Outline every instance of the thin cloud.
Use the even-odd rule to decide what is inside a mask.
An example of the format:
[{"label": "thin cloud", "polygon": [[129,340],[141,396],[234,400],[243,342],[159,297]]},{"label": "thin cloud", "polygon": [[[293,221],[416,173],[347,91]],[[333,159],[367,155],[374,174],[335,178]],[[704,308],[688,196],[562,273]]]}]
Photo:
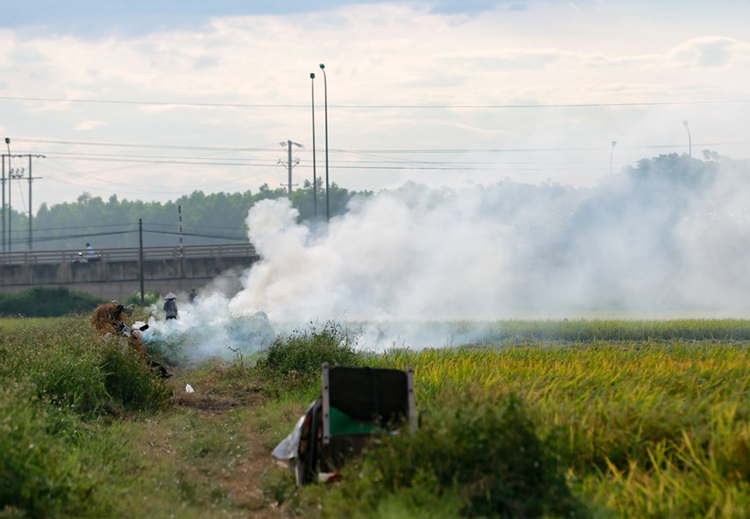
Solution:
[{"label": "thin cloud", "polygon": [[77,130],[89,130],[100,126],[107,125],[107,122],[92,120],[87,120],[79,123],[74,129]]}]

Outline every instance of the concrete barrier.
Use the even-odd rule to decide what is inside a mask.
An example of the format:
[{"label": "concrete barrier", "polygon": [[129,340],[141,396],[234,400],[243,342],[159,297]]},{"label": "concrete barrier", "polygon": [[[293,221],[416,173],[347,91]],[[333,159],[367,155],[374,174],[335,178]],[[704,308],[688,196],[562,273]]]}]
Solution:
[{"label": "concrete barrier", "polygon": [[[72,262],[58,263],[28,263],[0,264],[0,292],[16,292],[36,286],[66,286],[73,290],[84,291],[106,299],[123,299],[140,289],[140,269],[138,260],[116,261],[107,261],[103,260],[83,263]],[[144,259],[143,265],[144,279],[144,287],[146,291],[157,290],[164,292],[190,291],[193,287],[200,288],[228,270],[241,271],[251,267],[260,258],[255,255],[229,256],[222,255],[210,257],[180,257],[169,259]]]}]

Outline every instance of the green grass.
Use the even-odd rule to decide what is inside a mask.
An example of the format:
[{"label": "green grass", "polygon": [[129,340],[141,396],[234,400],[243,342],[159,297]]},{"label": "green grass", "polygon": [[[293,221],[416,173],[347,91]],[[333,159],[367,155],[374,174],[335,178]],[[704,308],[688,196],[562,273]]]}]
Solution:
[{"label": "green grass", "polygon": [[[165,386],[116,344],[98,339],[84,317],[48,321],[24,320],[0,322],[0,517],[237,517],[277,513],[270,503],[281,502],[287,513],[313,517],[534,517],[589,516],[599,518],[737,518],[750,516],[750,322],[736,320],[459,323],[459,330],[484,330],[486,339],[469,346],[417,351],[395,350],[379,355],[354,352],[351,337],[333,325],[302,330],[279,340],[253,364],[244,360],[180,365],[172,386]],[[319,365],[325,362],[415,369],[417,405],[422,414],[422,427],[416,434],[378,440],[363,458],[346,466],[343,482],[295,491],[290,471],[269,468],[270,449],[288,433],[301,412],[319,392]],[[193,395],[183,393],[186,382],[197,389]]]},{"label": "green grass", "polygon": [[30,318],[8,317],[0,317],[0,334],[9,334],[14,332],[19,329],[33,327],[33,328],[52,327],[59,324],[59,318],[52,317],[50,318]]}]

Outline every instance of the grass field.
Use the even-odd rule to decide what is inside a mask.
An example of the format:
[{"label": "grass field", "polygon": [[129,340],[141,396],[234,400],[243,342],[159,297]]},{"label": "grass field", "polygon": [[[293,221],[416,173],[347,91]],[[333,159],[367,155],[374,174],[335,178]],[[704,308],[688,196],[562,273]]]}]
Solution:
[{"label": "grass field", "polygon": [[[741,320],[514,322],[483,323],[488,339],[472,346],[411,351],[395,350],[379,355],[357,353],[334,326],[282,338],[257,365],[208,361],[176,367],[168,385],[149,375],[130,356],[95,337],[82,317],[49,321],[0,321],[0,517],[281,517],[287,515],[311,517],[687,517],[750,517],[750,322]],[[270,449],[285,436],[319,389],[319,365],[322,360],[379,367],[414,367],[418,405],[423,423],[417,434],[379,440],[364,458],[346,467],[342,483],[294,490],[291,473],[270,464]],[[191,395],[183,391],[188,382],[197,390]],[[458,322],[457,328],[477,325]]]},{"label": "grass field", "polygon": [[61,318],[10,318],[0,317],[0,333],[10,333],[22,328],[33,327],[35,328],[47,326],[53,326],[59,322]]}]

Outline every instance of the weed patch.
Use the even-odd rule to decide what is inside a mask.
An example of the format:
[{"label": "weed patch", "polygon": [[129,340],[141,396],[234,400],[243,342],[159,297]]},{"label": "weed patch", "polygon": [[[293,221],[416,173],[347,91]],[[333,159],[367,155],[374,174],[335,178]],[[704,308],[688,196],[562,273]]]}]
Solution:
[{"label": "weed patch", "polygon": [[86,471],[79,458],[78,450],[67,434],[76,429],[73,423],[77,420],[62,413],[53,414],[43,406],[38,405],[31,387],[16,384],[0,389],[0,483],[0,516],[4,515],[36,518],[80,515],[82,510],[91,508],[91,498],[96,482]]},{"label": "weed patch", "polygon": [[303,387],[313,383],[320,376],[322,363],[326,362],[334,366],[338,365],[351,366],[359,365],[364,361],[362,356],[353,349],[353,337],[338,325],[328,321],[321,329],[312,324],[309,329],[293,331],[289,336],[277,338],[268,349],[266,353],[258,359],[256,366],[259,374],[272,379],[285,379],[287,387]]},{"label": "weed patch", "polygon": [[18,328],[13,334],[0,336],[0,348],[3,361],[0,365],[0,380],[32,383],[38,397],[57,406],[72,410],[81,415],[92,415],[124,411],[155,410],[166,401],[170,391],[163,381],[143,365],[131,351],[121,348],[117,339],[103,340],[97,336],[82,318],[64,318],[55,326]]}]

